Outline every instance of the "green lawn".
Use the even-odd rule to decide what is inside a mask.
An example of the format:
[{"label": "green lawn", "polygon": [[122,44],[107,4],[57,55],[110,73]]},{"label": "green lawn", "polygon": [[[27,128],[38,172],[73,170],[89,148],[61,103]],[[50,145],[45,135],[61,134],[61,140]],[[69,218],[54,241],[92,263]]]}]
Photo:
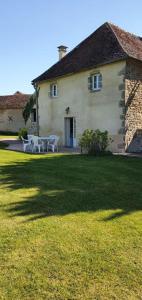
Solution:
[{"label": "green lawn", "polygon": [[6,139],[10,140],[10,139],[12,140],[15,139],[13,140],[18,139],[18,135],[12,135],[14,136],[10,135],[0,135],[0,140],[8,140]]},{"label": "green lawn", "polygon": [[18,153],[1,149],[0,154],[1,167],[0,172],[0,203],[1,207],[0,218],[0,299],[25,300],[39,300],[43,299],[56,300],[71,300],[142,299],[142,159],[138,158],[116,157],[99,157],[95,158],[76,155],[49,154],[45,155],[34,155]]}]

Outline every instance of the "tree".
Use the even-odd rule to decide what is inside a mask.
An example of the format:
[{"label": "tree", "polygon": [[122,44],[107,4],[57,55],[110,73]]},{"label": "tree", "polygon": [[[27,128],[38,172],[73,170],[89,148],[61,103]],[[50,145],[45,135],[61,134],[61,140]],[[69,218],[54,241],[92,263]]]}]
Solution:
[{"label": "tree", "polygon": [[39,136],[39,123],[38,108],[38,101],[40,87],[39,89],[35,84],[34,89],[35,87],[35,91],[29,98],[29,100],[26,105],[23,111],[23,116],[25,123],[26,124],[29,118],[31,113],[34,106],[35,105],[36,105],[36,109],[37,121],[36,120],[37,126],[37,133]]}]

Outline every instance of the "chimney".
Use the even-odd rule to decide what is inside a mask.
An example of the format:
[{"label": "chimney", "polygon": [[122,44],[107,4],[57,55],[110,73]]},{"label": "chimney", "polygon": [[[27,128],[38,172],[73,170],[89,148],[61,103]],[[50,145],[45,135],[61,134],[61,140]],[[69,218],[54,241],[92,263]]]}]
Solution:
[{"label": "chimney", "polygon": [[58,47],[59,55],[59,60],[60,60],[66,55],[67,49],[68,47],[62,45]]}]

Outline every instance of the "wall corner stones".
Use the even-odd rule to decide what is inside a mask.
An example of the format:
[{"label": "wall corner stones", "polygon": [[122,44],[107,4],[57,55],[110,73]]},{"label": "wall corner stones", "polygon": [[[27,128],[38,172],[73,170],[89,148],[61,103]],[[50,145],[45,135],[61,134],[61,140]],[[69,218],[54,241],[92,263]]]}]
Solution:
[{"label": "wall corner stones", "polygon": [[126,108],[125,121],[125,132],[126,130],[125,137],[126,151],[129,152],[142,152],[142,133],[137,136],[137,132],[142,130],[142,125],[142,63],[131,59],[127,61],[126,69],[125,88],[125,104]]}]

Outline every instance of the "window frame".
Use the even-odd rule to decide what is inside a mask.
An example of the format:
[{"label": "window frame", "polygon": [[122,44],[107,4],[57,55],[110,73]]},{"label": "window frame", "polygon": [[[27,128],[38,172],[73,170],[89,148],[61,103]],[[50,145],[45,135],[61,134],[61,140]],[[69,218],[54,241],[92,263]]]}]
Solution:
[{"label": "window frame", "polygon": [[58,96],[58,88],[57,83],[53,83],[50,85],[51,95],[52,98],[57,98]]},{"label": "window frame", "polygon": [[[97,73],[95,74],[90,75],[92,76],[92,91],[98,91],[102,89],[102,83],[100,87],[100,78],[101,76],[101,80],[102,82],[102,77],[101,73]],[[96,88],[94,87],[95,77],[96,79]]]}]

